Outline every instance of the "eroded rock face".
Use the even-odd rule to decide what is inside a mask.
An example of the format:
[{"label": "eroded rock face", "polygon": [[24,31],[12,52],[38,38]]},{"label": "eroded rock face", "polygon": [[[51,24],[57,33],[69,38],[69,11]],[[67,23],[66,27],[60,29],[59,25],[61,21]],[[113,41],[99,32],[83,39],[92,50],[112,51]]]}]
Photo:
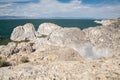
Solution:
[{"label": "eroded rock face", "polygon": [[13,41],[22,41],[31,40],[35,38],[35,30],[34,26],[30,23],[28,23],[23,26],[19,26],[14,29],[11,35],[10,39]]},{"label": "eroded rock face", "polygon": [[120,48],[120,34],[119,36],[120,32],[120,22],[119,22],[106,26],[99,26],[94,28],[90,28],[83,30],[86,34],[86,38],[92,43],[90,44],[93,44],[96,49],[95,50],[100,54],[105,53],[102,55],[107,55],[105,56],[111,55],[111,56],[115,53],[117,48]]},{"label": "eroded rock face", "polygon": [[7,57],[13,54],[16,47],[16,43],[12,42],[10,42],[10,44],[9,42],[7,46],[2,45],[4,46],[0,46],[0,56]]}]

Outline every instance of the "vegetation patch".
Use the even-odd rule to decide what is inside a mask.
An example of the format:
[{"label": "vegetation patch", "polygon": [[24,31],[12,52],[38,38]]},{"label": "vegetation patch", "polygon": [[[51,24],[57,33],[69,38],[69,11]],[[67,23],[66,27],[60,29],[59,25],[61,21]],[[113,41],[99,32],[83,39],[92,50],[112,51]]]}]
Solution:
[{"label": "vegetation patch", "polygon": [[0,67],[3,67],[10,66],[12,65],[1,57],[0,58]]},{"label": "vegetation patch", "polygon": [[20,61],[23,63],[25,63],[29,62],[29,58],[24,56],[23,56]]}]

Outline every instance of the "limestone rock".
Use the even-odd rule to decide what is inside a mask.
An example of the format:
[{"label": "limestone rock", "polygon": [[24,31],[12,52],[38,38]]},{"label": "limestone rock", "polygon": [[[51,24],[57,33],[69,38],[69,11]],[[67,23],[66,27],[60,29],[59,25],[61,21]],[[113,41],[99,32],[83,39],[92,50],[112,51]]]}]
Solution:
[{"label": "limestone rock", "polygon": [[39,46],[39,47],[35,52],[28,56],[31,58],[33,56],[35,56],[31,59],[33,60],[37,60],[37,58],[39,62],[40,61],[39,58],[42,60],[42,59],[50,61],[51,60],[55,61],[53,60],[58,61],[82,61],[83,59],[82,58],[77,51],[74,50],[69,48],[56,46],[47,45],[43,45]]},{"label": "limestone rock", "polygon": [[108,25],[109,26],[100,26],[92,28],[93,27],[83,30],[84,31],[86,35],[86,39],[90,41],[90,43],[92,43],[96,49],[96,51],[100,54],[106,55],[106,56],[115,54],[116,53],[116,49],[119,48],[120,48],[120,34],[119,36],[120,32],[120,23],[118,20],[116,23]]},{"label": "limestone rock", "polygon": [[3,45],[4,46],[0,46],[0,56],[8,57],[9,56],[13,54],[16,47],[16,43],[12,42],[9,42],[11,43],[7,43],[9,44],[5,46]]},{"label": "limestone rock", "polygon": [[20,50],[18,51],[23,52],[30,53],[34,51],[32,47],[32,43],[26,42],[21,42],[23,43],[19,43],[16,47],[16,50]]},{"label": "limestone rock", "polygon": [[59,29],[53,32],[50,36],[49,40],[49,44],[52,45],[58,46],[71,48],[78,52],[80,55],[84,54],[82,50],[83,50],[84,47],[82,46],[84,45],[89,42],[85,40],[86,35],[85,34],[83,31],[78,28],[62,28],[60,29]]},{"label": "limestone rock", "polygon": [[59,45],[60,46],[73,44],[77,43],[75,44],[79,43],[84,40],[85,36],[84,32],[83,32],[78,28],[61,28],[63,29],[59,29],[53,32],[50,36],[49,40],[51,43],[52,44]]},{"label": "limestone rock", "polygon": [[35,38],[35,31],[34,26],[30,23],[28,23],[23,26],[19,26],[14,29],[11,35],[10,39],[13,41],[22,41],[31,40]]},{"label": "limestone rock", "polygon": [[61,27],[55,24],[51,23],[44,23],[40,25],[37,32],[40,34],[38,35],[43,35],[47,36],[53,32],[54,31],[61,28]]},{"label": "limestone rock", "polygon": [[119,40],[120,36],[119,33],[120,35],[120,24],[111,24],[113,25],[106,26],[102,26],[93,28],[89,28],[83,31],[85,32],[88,39],[90,39],[91,43],[99,47],[112,47],[110,48],[116,47],[120,45],[120,38]]}]

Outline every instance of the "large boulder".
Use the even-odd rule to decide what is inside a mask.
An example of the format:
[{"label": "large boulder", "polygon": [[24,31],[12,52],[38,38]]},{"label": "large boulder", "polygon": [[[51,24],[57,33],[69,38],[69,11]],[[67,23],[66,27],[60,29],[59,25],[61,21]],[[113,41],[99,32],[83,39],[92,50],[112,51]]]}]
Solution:
[{"label": "large boulder", "polygon": [[38,34],[42,35],[46,35],[46,36],[50,34],[54,31],[61,28],[61,27],[55,24],[51,23],[44,23],[40,25],[37,32],[38,32]]},{"label": "large boulder", "polygon": [[64,46],[75,44],[82,43],[80,42],[84,40],[85,36],[84,32],[81,32],[83,31],[78,28],[62,28],[60,29],[59,29],[53,32],[52,33],[49,38],[49,42],[50,40],[51,44],[55,45]]},{"label": "large boulder", "polygon": [[84,32],[78,28],[61,28],[63,29],[59,29],[55,31],[50,35],[49,40],[50,43],[49,44],[57,46],[59,46],[71,48],[78,52],[81,56],[84,54],[85,54],[83,50],[85,50],[84,47],[85,49],[84,45],[89,42],[85,40],[85,36],[86,37]]},{"label": "large boulder", "polygon": [[34,24],[28,23],[23,26],[19,26],[15,28],[14,29],[11,35],[10,39],[13,41],[20,41],[33,40],[35,37],[35,29],[33,25]]},{"label": "large boulder", "polygon": [[50,37],[53,32],[57,30],[63,28],[55,24],[51,23],[44,23],[40,25],[36,33],[36,37],[38,38],[34,39],[33,43],[34,42],[36,46],[35,49],[39,48],[39,45],[48,44],[50,43],[49,40]]}]

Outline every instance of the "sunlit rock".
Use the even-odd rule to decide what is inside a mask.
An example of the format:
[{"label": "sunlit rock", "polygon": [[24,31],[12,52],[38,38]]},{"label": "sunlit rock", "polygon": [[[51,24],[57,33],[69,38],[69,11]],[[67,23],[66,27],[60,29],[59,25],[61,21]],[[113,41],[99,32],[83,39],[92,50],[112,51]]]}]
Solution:
[{"label": "sunlit rock", "polygon": [[30,23],[28,23],[23,26],[19,26],[14,29],[11,35],[10,39],[13,41],[22,41],[31,40],[35,38],[35,30],[34,26]]}]

